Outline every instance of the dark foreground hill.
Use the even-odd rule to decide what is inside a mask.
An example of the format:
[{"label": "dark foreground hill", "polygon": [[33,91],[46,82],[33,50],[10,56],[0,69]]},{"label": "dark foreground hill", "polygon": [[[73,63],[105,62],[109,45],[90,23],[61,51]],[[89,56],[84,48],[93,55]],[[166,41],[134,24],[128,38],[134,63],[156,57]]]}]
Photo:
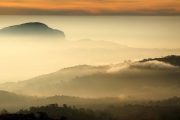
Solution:
[{"label": "dark foreground hill", "polygon": [[43,36],[41,37],[48,36],[52,36],[50,37],[54,36],[58,37],[65,38],[64,32],[63,32],[59,30],[53,29],[49,27],[45,24],[38,22],[28,22],[30,23],[19,24],[21,25],[16,25],[8,27],[1,29],[0,30],[0,34],[3,35],[9,35],[13,36],[11,35],[22,36]]},{"label": "dark foreground hill", "polygon": [[[8,114],[7,110],[3,110],[1,115],[0,116],[0,120],[179,120],[180,118],[180,105],[175,103],[172,105],[168,103],[162,105],[161,103],[165,102],[163,101],[158,101],[160,102],[155,102],[147,104],[142,103],[136,104],[128,104],[120,106],[114,105],[116,106],[110,106],[106,108],[103,110],[96,110],[80,108],[76,108],[75,106],[69,106],[65,104],[61,105],[63,106],[59,106],[56,104],[51,104],[46,106],[34,107],[30,107],[29,109],[25,110],[20,110],[17,112],[13,114]],[[176,101],[180,102],[178,98],[172,98],[172,99],[168,101]]]},{"label": "dark foreground hill", "polygon": [[5,109],[6,109],[11,112],[15,112],[16,111],[23,108],[26,109],[31,106],[38,106],[47,105],[52,103],[56,103],[59,105],[63,104],[67,104],[72,106],[74,105],[79,108],[81,107],[86,108],[102,109],[110,105],[115,104],[122,104],[123,100],[122,102],[119,98],[84,98],[68,96],[59,95],[55,96],[45,97],[38,97],[21,95],[10,92],[4,91],[0,91],[0,110]]},{"label": "dark foreground hill", "polygon": [[7,110],[14,111],[27,106],[31,100],[32,101],[35,100],[35,97],[31,97],[22,95],[20,95],[10,92],[0,90],[0,109],[6,108]]}]

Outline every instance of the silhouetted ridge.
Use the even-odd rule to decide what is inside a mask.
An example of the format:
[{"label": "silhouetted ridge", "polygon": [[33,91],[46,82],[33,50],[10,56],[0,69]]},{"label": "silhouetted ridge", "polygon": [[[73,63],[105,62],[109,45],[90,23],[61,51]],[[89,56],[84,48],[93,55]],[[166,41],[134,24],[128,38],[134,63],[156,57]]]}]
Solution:
[{"label": "silhouetted ridge", "polygon": [[26,100],[28,100],[30,97],[25,96],[16,94],[14,93],[9,92],[1,90],[0,91],[0,105],[1,107],[3,103],[7,103],[10,102],[8,103],[16,102],[20,102]]},{"label": "silhouetted ridge", "polygon": [[170,56],[167,56],[159,58],[151,58],[145,59],[139,62],[146,62],[156,60],[162,62],[163,62],[176,66],[180,67],[180,56],[172,55],[168,55]]},{"label": "silhouetted ridge", "polygon": [[40,35],[47,36],[56,36],[64,38],[65,37],[64,32],[63,32],[59,30],[53,29],[49,27],[45,24],[38,22],[28,22],[30,23],[19,24],[21,25],[16,25],[4,28],[0,30],[0,33],[3,34],[8,35],[6,34],[17,35],[31,35],[42,36]]},{"label": "silhouetted ridge", "polygon": [[36,106],[31,107],[28,109],[22,109],[17,112],[11,114],[5,109],[2,110],[0,116],[0,120],[179,120],[180,116],[180,107],[178,104],[170,105],[171,104],[167,103],[164,105],[160,104],[164,102],[165,101],[158,101],[160,102],[153,101],[155,102],[146,103],[140,102],[142,103],[135,103],[137,104],[132,103],[120,105],[114,105],[104,108],[106,109],[100,110],[91,109],[83,108],[78,108],[74,106],[70,106],[66,104],[64,104],[60,106],[57,104],[51,104],[44,106],[40,106],[36,107]]}]

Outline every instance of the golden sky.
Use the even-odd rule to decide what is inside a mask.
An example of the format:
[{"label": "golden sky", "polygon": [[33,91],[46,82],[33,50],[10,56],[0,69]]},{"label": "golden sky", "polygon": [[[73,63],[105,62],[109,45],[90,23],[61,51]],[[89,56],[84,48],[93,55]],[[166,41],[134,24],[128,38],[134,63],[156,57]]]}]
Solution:
[{"label": "golden sky", "polygon": [[115,15],[130,14],[138,15],[136,14],[149,15],[175,15],[180,14],[180,0],[0,0],[0,14],[65,14],[63,15],[69,14],[73,15],[74,14],[84,15],[88,14],[99,15]]}]

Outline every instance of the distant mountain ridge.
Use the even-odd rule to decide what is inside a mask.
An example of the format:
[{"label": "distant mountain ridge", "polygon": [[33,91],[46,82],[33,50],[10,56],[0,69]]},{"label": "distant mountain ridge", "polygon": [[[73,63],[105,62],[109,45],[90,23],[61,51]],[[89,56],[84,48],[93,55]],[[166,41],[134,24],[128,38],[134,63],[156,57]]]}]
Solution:
[{"label": "distant mountain ridge", "polygon": [[26,100],[29,98],[21,95],[18,95],[14,93],[1,90],[0,91],[0,104],[3,104],[1,103],[9,101],[12,102],[16,102],[14,101],[18,102],[21,101]]},{"label": "distant mountain ridge", "polygon": [[16,111],[23,108],[27,108],[31,106],[38,106],[52,104],[60,104],[58,105],[66,104],[78,107],[92,108],[95,107],[93,108],[103,107],[101,108],[105,107],[111,104],[119,104],[124,101],[121,101],[118,97],[110,98],[85,98],[70,96],[66,96],[60,95],[45,97],[40,97],[28,96],[16,94],[12,92],[2,91],[0,89],[0,110],[5,108],[6,109],[12,111]]},{"label": "distant mountain ridge", "polygon": [[141,60],[140,62],[143,62],[154,61],[154,60],[167,63],[172,65],[180,67],[180,56],[174,55],[171,55],[167,56],[159,58],[150,58]]},{"label": "distant mountain ridge", "polygon": [[27,23],[11,26],[1,29],[0,30],[0,34],[9,35],[16,35],[20,36],[20,35],[24,36],[25,35],[40,36],[56,36],[60,37],[65,38],[65,36],[64,32],[63,32],[59,30],[53,29],[47,26],[46,24],[38,22],[31,22]]},{"label": "distant mountain ridge", "polygon": [[[160,59],[164,60],[169,59],[165,62],[162,61],[158,62],[154,59],[145,60],[134,62],[126,62],[118,64],[110,65],[98,66],[80,65],[72,67],[62,69],[52,73],[39,76],[23,81],[15,83],[8,83],[0,84],[0,89],[2,90],[11,91],[20,94],[36,96],[41,96],[64,95],[70,96],[91,97],[108,97],[119,96],[123,98],[127,98],[129,96],[138,98],[149,99],[158,98],[163,97],[163,98],[175,96],[180,96],[179,89],[180,91],[180,68],[173,65],[169,65],[169,61],[173,61],[174,58],[180,58],[178,56],[174,56],[168,57],[168,56]],[[179,62],[179,59],[175,61],[175,63]],[[167,86],[169,88],[167,92],[166,90]],[[155,94],[151,95],[153,90]]]}]

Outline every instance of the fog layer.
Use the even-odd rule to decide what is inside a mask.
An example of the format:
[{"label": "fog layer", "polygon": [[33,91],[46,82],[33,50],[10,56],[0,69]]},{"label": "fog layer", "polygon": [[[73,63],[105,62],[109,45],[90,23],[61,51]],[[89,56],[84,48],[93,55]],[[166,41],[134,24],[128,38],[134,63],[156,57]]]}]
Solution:
[{"label": "fog layer", "polygon": [[179,96],[180,81],[179,80],[180,75],[180,71],[179,67],[175,66],[169,64],[156,61],[152,61],[143,63],[137,62],[126,62],[118,64],[101,66],[92,66],[84,65],[67,68],[58,71],[50,74],[44,75],[30,79],[25,81],[14,83],[8,83],[0,85],[0,89],[11,91],[21,94],[30,95],[46,96],[59,95],[64,95],[86,97],[115,97],[126,98],[147,99],[157,99],[170,97],[175,96]]},{"label": "fog layer", "polygon": [[1,65],[0,75],[1,83],[5,82],[25,80],[35,76],[52,72],[57,70],[61,68],[67,67],[84,64],[93,65],[101,65],[117,63],[122,62],[125,60],[136,60],[144,58],[164,56],[172,54],[180,54],[180,49],[149,49],[133,48],[121,45],[117,43],[105,41],[86,40],[82,40],[76,41],[56,39],[42,38],[43,37],[38,38],[34,37],[22,38],[11,38],[13,37],[4,38],[0,37],[0,60],[1,58],[0,67]]}]

